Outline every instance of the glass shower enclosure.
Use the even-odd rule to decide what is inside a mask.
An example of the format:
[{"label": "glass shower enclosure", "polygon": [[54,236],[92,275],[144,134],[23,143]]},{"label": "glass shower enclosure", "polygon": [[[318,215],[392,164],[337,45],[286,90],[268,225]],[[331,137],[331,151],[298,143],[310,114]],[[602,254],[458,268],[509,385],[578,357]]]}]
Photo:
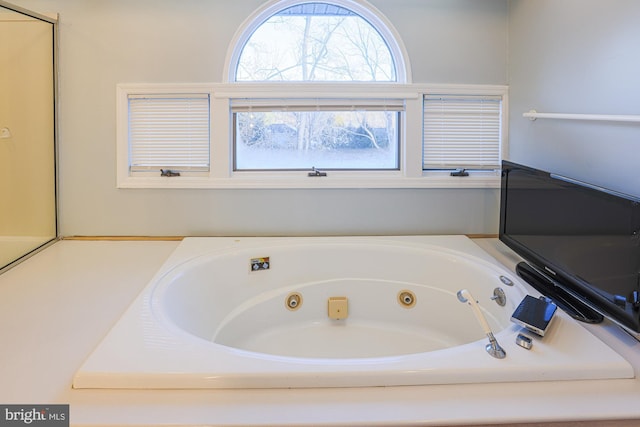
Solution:
[{"label": "glass shower enclosure", "polygon": [[0,273],[57,239],[58,233],[56,195],[57,191],[56,168],[56,52],[57,18],[36,13],[0,0]]}]

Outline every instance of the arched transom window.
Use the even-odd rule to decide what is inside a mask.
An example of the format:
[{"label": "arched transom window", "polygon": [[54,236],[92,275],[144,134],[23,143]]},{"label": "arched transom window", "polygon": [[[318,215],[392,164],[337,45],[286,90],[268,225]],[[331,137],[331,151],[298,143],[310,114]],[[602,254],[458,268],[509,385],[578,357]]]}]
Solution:
[{"label": "arched transom window", "polygon": [[375,81],[394,82],[398,81],[394,56],[388,43],[377,28],[361,15],[348,8],[336,4],[321,2],[306,2],[287,7],[274,13],[253,30],[243,46],[237,64],[234,81],[360,81],[371,82]]}]

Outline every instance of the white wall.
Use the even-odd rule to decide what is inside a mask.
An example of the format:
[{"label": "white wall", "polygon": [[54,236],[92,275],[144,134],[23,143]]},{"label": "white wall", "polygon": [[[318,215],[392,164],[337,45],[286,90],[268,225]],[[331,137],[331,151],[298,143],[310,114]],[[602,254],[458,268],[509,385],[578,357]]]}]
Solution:
[{"label": "white wall", "polygon": [[[188,0],[13,0],[15,4],[42,12],[52,11],[60,14],[60,221],[62,235],[270,235],[464,233],[493,233],[497,232],[498,190],[123,190],[115,187],[115,88],[117,83],[163,82],[221,82],[228,43],[240,25],[264,1]],[[372,4],[385,14],[402,36],[411,59],[414,82],[507,84],[508,0],[371,0]]]},{"label": "white wall", "polygon": [[511,0],[510,7],[510,129],[511,159],[640,197],[640,124],[539,120],[532,122],[521,114],[533,108],[540,112],[640,115],[640,4],[637,0]]}]

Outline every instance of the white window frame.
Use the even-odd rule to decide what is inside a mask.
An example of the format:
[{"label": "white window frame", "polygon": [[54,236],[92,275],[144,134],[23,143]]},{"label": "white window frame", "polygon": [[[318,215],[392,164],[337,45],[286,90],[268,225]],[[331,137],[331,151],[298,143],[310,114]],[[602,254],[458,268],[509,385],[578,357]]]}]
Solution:
[{"label": "white window frame", "polygon": [[[315,83],[272,84],[268,83],[224,83],[220,84],[121,84],[117,86],[117,188],[253,188],[257,189],[282,188],[500,188],[499,170],[474,173],[467,177],[452,177],[448,171],[422,171],[423,152],[423,95],[431,93],[461,95],[502,95],[502,157],[507,157],[508,137],[508,87],[500,85],[437,85],[382,83],[333,84]],[[232,99],[241,98],[269,99],[276,98],[293,98],[306,99],[321,98],[378,99],[386,97],[405,100],[406,108],[401,119],[400,170],[378,171],[333,171],[322,177],[309,177],[305,171],[261,171],[257,172],[233,171],[232,129],[230,103]],[[138,94],[187,93],[209,93],[211,102],[210,149],[210,172],[191,175],[187,173],[179,177],[137,176],[129,172],[128,145],[128,94]]]},{"label": "white window frame", "polygon": [[502,145],[502,95],[434,94],[428,93],[424,97],[423,142],[423,170],[470,170],[476,173],[482,170],[495,170],[500,168],[501,159],[505,157],[501,151]]},{"label": "white window frame", "polygon": [[[231,111],[233,115],[240,113],[282,111],[306,113],[314,114],[318,112],[354,111],[365,112],[384,112],[393,113],[397,121],[395,125],[395,138],[390,140],[389,144],[394,146],[387,149],[388,156],[385,160],[386,165],[378,168],[367,165],[357,165],[357,161],[350,166],[331,164],[314,164],[321,169],[326,168],[331,171],[342,170],[358,171],[377,170],[399,170],[400,166],[399,162],[401,114],[404,110],[405,99],[395,99],[388,97],[378,99],[365,99],[360,97],[352,99],[342,97],[338,99],[314,98],[308,99],[288,98],[266,99],[244,98],[232,100]],[[301,170],[300,166],[290,165],[279,167],[265,166],[267,167],[247,168],[239,167],[243,160],[240,155],[238,144],[239,135],[235,131],[233,136],[234,160],[234,172],[260,171],[267,172],[279,171]],[[318,157],[311,150],[308,160],[318,161]],[[278,157],[286,152],[274,150]],[[392,159],[394,163],[392,167],[390,164]],[[251,159],[251,153],[247,156]]]},{"label": "white window frame", "polygon": [[[227,52],[223,80],[231,83],[146,85],[122,84],[117,86],[117,187],[122,188],[384,188],[500,188],[500,177],[497,171],[474,173],[466,177],[452,177],[448,171],[423,171],[423,96],[432,93],[451,95],[502,95],[502,158],[506,158],[508,143],[508,90],[506,86],[490,85],[444,85],[412,84],[411,69],[407,52],[399,34],[385,16],[365,0],[319,0],[349,9],[361,16],[376,28],[389,47],[395,63],[397,83],[340,82],[336,83],[302,82],[233,82],[239,57],[246,42],[260,25],[272,15],[304,0],[269,0],[244,21],[232,39]],[[233,171],[233,125],[230,101],[237,98],[262,99],[323,99],[404,99],[405,111],[400,113],[400,169],[377,171],[364,170],[344,171],[332,171],[321,177],[309,177],[305,171]],[[186,173],[178,177],[139,176],[129,173],[127,115],[127,93],[210,93],[210,171],[201,175]]]},{"label": "white window frame", "polygon": [[[167,95],[174,96],[184,94],[185,96],[197,94],[212,97],[211,85],[187,84],[173,84],[167,85],[145,84],[119,84],[116,88],[116,128],[117,188],[164,188],[157,182],[160,172],[141,172],[131,171],[129,136],[129,100],[131,96],[148,95],[152,96]],[[211,161],[211,154],[209,160],[209,171],[180,172],[187,178],[197,177],[201,180],[210,177]],[[209,133],[209,141],[211,141],[211,127]],[[211,126],[211,115],[210,117],[210,128]]]},{"label": "white window frame", "polygon": [[165,171],[169,173],[184,172],[205,172],[209,170],[210,124],[209,94],[180,93],[176,94],[128,94],[128,125],[130,174],[155,174]]}]

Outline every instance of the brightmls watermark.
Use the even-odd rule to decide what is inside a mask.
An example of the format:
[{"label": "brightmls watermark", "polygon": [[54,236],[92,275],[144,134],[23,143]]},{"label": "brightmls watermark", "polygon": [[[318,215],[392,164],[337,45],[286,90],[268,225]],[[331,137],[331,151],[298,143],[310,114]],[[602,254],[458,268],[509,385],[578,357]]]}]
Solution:
[{"label": "brightmls watermark", "polygon": [[10,426],[14,427],[19,426],[56,427],[69,427],[69,405],[0,405],[0,427]]}]

